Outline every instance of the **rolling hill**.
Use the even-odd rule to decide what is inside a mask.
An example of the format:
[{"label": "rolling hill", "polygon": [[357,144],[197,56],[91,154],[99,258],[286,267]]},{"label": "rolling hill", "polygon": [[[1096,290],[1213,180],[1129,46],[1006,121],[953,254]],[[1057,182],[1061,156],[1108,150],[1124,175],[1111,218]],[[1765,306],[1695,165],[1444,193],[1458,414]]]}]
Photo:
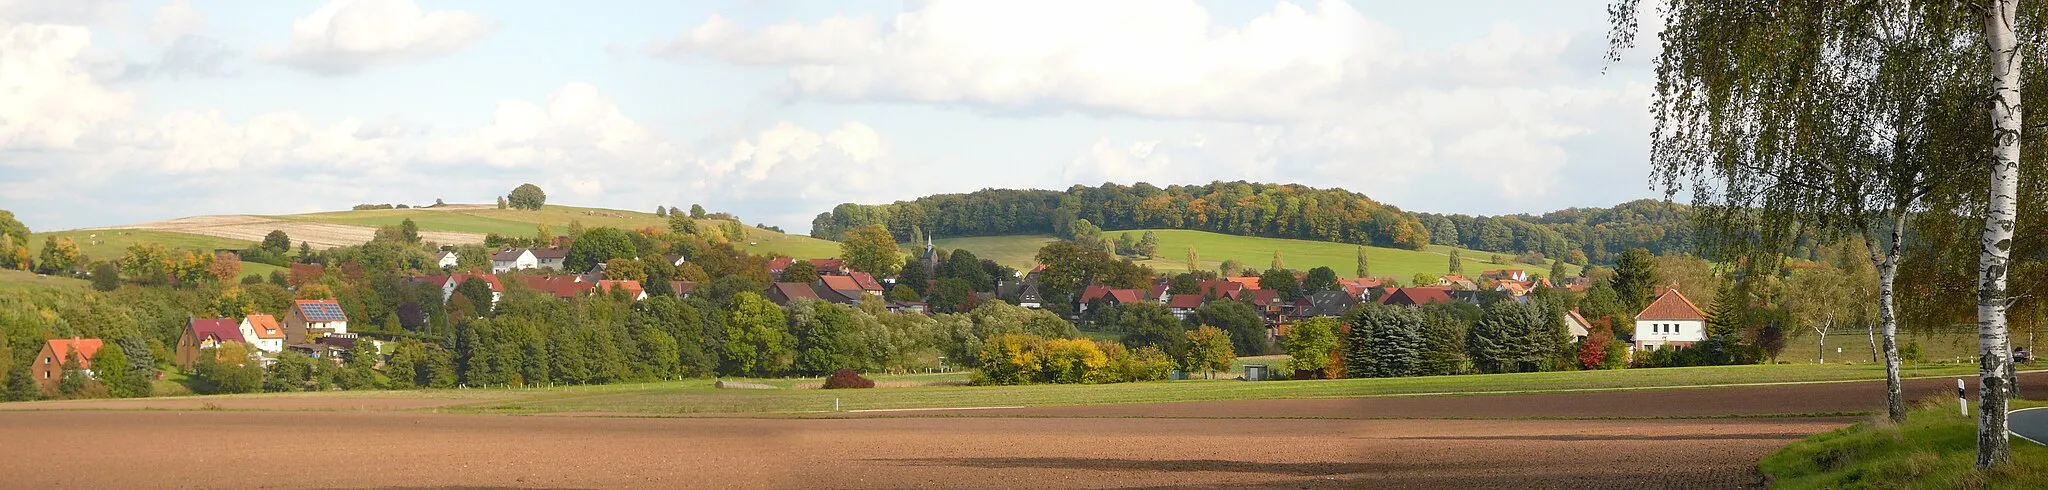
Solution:
[{"label": "rolling hill", "polygon": [[[1155,232],[1160,242],[1158,257],[1139,262],[1161,272],[1185,271],[1186,252],[1191,245],[1197,251],[1201,267],[1213,270],[1225,260],[1235,259],[1249,267],[1264,269],[1270,265],[1275,250],[1280,250],[1285,267],[1301,270],[1322,266],[1332,267],[1342,277],[1351,277],[1355,269],[1356,245],[1331,242],[1239,236],[1200,231],[1163,230],[1127,230],[1137,237],[1148,231]],[[1025,235],[939,239],[933,242],[941,248],[970,250],[978,256],[1018,269],[1027,269],[1036,263],[1033,258],[1038,248],[1056,239],[1050,236]],[[1393,277],[1405,283],[1417,273],[1440,275],[1447,271],[1451,247],[1432,246],[1420,251],[1366,246],[1372,276]],[[1491,252],[1455,249],[1460,251],[1462,265],[1467,277],[1475,277],[1483,270],[1508,268],[1546,274],[1550,266],[1512,263],[1501,265],[1488,263]],[[1566,263],[1567,274],[1578,274],[1580,267]],[[1108,231],[1105,235],[1113,237],[1124,231]]]},{"label": "rolling hill", "polygon": [[[272,216],[250,215],[199,216],[130,225],[39,233],[32,235],[38,247],[46,235],[72,238],[90,258],[101,259],[121,257],[130,244],[152,241],[173,249],[242,249],[250,246],[272,230],[283,230],[293,239],[322,249],[364,243],[374,235],[376,228],[412,219],[427,240],[445,244],[481,243],[486,234],[495,233],[511,236],[532,236],[543,223],[557,234],[565,233],[571,222],[580,222],[584,227],[667,228],[667,219],[645,212],[549,205],[540,210],[499,209],[490,205],[451,205],[433,208],[360,210]],[[754,253],[787,255],[795,257],[829,257],[839,255],[837,242],[749,227],[742,248]],[[242,275],[266,275],[277,267],[245,261]],[[700,226],[716,226],[721,220],[699,220]]]}]

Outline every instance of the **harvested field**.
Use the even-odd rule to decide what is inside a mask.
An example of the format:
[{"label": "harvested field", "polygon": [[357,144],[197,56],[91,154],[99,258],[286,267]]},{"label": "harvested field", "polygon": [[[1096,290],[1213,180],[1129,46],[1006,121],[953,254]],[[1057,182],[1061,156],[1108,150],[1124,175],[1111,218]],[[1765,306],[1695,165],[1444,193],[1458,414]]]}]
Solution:
[{"label": "harvested field", "polygon": [[[1761,484],[1752,464],[1765,453],[1800,437],[1850,423],[1843,419],[1781,419],[1721,421],[1646,421],[1252,420],[978,419],[778,420],[766,419],[610,419],[384,413],[90,412],[0,413],[0,438],[21,443],[0,446],[0,474],[20,488],[958,488],[1362,488],[1743,488]],[[241,471],[220,471],[217,465],[304,444],[318,444],[322,456],[374,471],[306,471],[303,465],[238,465]]]},{"label": "harvested field", "polygon": [[[279,219],[245,215],[216,215],[190,217],[92,230],[135,229],[176,232],[218,237],[259,243],[271,230],[283,230],[295,241],[307,242],[313,247],[324,249],[365,243],[375,236],[375,227]],[[420,231],[423,240],[444,244],[481,244],[484,238],[483,234],[439,231]]]},{"label": "harvested field", "polygon": [[[1756,459],[1796,439],[1856,422],[1858,417],[1781,415],[1881,410],[1881,381],[1662,390],[1140,404],[760,418],[643,417],[601,413],[524,416],[421,413],[449,403],[486,403],[525,396],[519,391],[379,392],[0,404],[33,411],[0,411],[0,440],[28,442],[0,446],[0,472],[13,487],[176,488],[956,488],[1759,488]],[[265,454],[317,433],[324,454],[373,471],[304,471],[260,465],[246,471],[216,471],[212,454]],[[1909,381],[1909,397],[1946,393],[1947,379]],[[2022,374],[2024,392],[2048,389],[2048,373]],[[1613,419],[1535,420],[1528,417],[1609,417]]]}]

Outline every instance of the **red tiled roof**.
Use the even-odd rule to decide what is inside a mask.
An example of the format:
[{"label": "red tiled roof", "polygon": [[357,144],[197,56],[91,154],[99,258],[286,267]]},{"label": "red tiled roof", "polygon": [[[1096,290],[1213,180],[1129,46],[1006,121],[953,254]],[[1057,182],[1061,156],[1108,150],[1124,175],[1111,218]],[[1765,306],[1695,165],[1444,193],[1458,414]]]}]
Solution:
[{"label": "red tiled roof", "polygon": [[696,284],[695,282],[687,281],[671,281],[672,290],[678,295],[685,295],[693,291]]},{"label": "red tiled roof", "polygon": [[1085,287],[1079,299],[1079,303],[1086,304],[1100,298],[1103,298],[1109,295],[1110,290],[1108,287],[1099,285],[1092,285]]},{"label": "red tiled roof", "polygon": [[808,298],[809,299],[821,299],[808,283],[777,282],[771,285],[770,290],[779,291],[784,298],[791,301]]},{"label": "red tiled roof", "polygon": [[68,355],[75,350],[80,358],[80,369],[91,369],[91,360],[102,346],[102,341],[98,339],[50,339],[46,341],[46,346],[60,362],[68,362]]},{"label": "red tiled roof", "polygon": [[1252,299],[1253,303],[1260,306],[1265,306],[1276,301],[1278,292],[1270,290],[1262,290],[1254,289],[1246,291]]},{"label": "red tiled roof", "polygon": [[852,277],[846,276],[828,275],[819,277],[820,281],[829,289],[845,291],[862,291],[863,289]]},{"label": "red tiled roof", "polygon": [[1399,288],[1388,294],[1380,303],[1384,304],[1415,305],[1425,305],[1435,303],[1452,301],[1448,294],[1449,289],[1437,287],[1411,287],[1407,288]]},{"label": "red tiled roof", "polygon": [[767,270],[772,273],[778,273],[784,270],[793,263],[793,259],[786,257],[776,257],[769,260],[766,265]]},{"label": "red tiled roof", "polygon": [[1114,289],[1109,291],[1110,297],[1119,303],[1135,303],[1141,301],[1140,292],[1135,289]]},{"label": "red tiled roof", "polygon": [[1689,320],[1702,321],[1706,320],[1705,314],[1692,302],[1676,289],[1672,288],[1667,290],[1635,317],[1638,320]]},{"label": "red tiled roof", "polygon": [[1171,296],[1168,305],[1170,308],[1181,309],[1192,309],[1200,307],[1203,303],[1204,297],[1198,294],[1177,294]]},{"label": "red tiled roof", "polygon": [[579,281],[574,276],[522,276],[523,280],[529,288],[561,298],[569,298],[578,296],[595,287],[595,283]]},{"label": "red tiled roof", "polygon": [[1233,277],[1224,279],[1230,282],[1241,284],[1248,289],[1260,289],[1260,277]]},{"label": "red tiled roof", "polygon": [[844,269],[844,263],[842,259],[830,258],[822,259],[814,258],[808,260],[813,266],[815,271],[822,273],[836,273]]},{"label": "red tiled roof", "polygon": [[884,289],[880,283],[869,273],[856,271],[849,274],[860,287],[864,291],[880,292]]},{"label": "red tiled roof", "polygon": [[1575,322],[1580,326],[1590,330],[1592,324],[1583,317],[1577,308],[1568,310],[1568,316],[1570,320]]},{"label": "red tiled roof", "polygon": [[240,333],[239,322],[231,319],[223,318],[206,319],[202,318],[189,319],[187,332],[197,340],[203,342],[209,337],[222,341],[247,342]]},{"label": "red tiled roof", "polygon": [[643,294],[644,289],[638,280],[601,280],[596,282],[596,287],[602,291],[608,294],[615,289],[624,289],[629,296],[636,298]]},{"label": "red tiled roof", "polygon": [[502,284],[494,274],[456,274],[449,277],[458,288],[463,283],[472,278],[483,280],[490,286],[491,291],[502,293],[504,289]]},{"label": "red tiled roof", "polygon": [[1219,280],[1213,280],[1209,281],[1203,281],[1198,284],[1198,290],[1202,295],[1218,297],[1234,297],[1236,293],[1245,289],[1243,284],[1235,282]]},{"label": "red tiled roof", "polygon": [[284,339],[285,337],[275,317],[267,314],[252,314],[244,319],[250,324],[257,339]]}]

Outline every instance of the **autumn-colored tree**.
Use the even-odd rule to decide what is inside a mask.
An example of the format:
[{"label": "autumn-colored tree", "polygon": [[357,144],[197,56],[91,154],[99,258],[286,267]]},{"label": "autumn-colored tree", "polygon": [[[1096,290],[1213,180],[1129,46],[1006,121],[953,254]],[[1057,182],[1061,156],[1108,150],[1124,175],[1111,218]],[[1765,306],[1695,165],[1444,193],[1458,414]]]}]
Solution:
[{"label": "autumn-colored tree", "polygon": [[46,238],[44,247],[39,255],[37,271],[45,273],[55,273],[71,271],[82,268],[87,263],[87,259],[72,238],[51,236]]},{"label": "autumn-colored tree", "polygon": [[335,299],[335,294],[333,290],[324,284],[310,284],[299,287],[294,299],[309,300],[324,300]]},{"label": "autumn-colored tree", "polygon": [[216,315],[229,318],[242,318],[256,311],[253,300],[245,295],[242,286],[231,286],[222,290],[211,304],[211,308]]},{"label": "autumn-colored tree", "polygon": [[1216,371],[1228,371],[1236,357],[1229,332],[1212,326],[1205,325],[1187,333],[1189,347],[1183,356],[1182,367],[1190,371],[1197,370],[1205,371],[1212,380]]},{"label": "autumn-colored tree", "polygon": [[151,242],[131,244],[127,249],[127,255],[121,262],[122,272],[141,283],[148,284],[162,284],[171,280],[173,273],[173,262],[169,251],[163,245]]},{"label": "autumn-colored tree", "polygon": [[893,276],[898,272],[902,264],[902,258],[894,238],[884,226],[877,224],[846,231],[845,239],[840,244],[842,257],[847,265],[857,271],[866,272],[880,276]]},{"label": "autumn-colored tree", "polygon": [[206,269],[209,276],[218,282],[231,282],[241,273],[242,263],[238,255],[229,251],[218,251],[210,260]]}]

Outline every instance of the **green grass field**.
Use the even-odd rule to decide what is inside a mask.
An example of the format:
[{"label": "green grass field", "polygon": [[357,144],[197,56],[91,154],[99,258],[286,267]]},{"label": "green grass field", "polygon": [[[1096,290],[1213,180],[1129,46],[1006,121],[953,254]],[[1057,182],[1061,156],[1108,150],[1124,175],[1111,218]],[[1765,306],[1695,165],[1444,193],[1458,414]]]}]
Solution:
[{"label": "green grass field", "polygon": [[66,277],[54,276],[40,277],[33,272],[13,270],[0,270],[0,291],[18,291],[33,288],[84,288],[89,286],[89,281]]},{"label": "green grass field", "polygon": [[[965,407],[1083,405],[1290,398],[1332,398],[1432,394],[1626,389],[1754,383],[1882,379],[1883,369],[1874,366],[1754,365],[1748,366],[1560,372],[1377,379],[1254,382],[1207,380],[1090,385],[1035,385],[998,387],[946,386],[883,388],[864,390],[720,390],[707,380],[556,390],[531,390],[525,395],[455,407],[456,411],[499,413],[602,412],[677,414],[754,414],[828,412],[836,401],[844,410]],[[1904,371],[1907,377],[1956,375],[1972,372],[1973,366],[1913,366]],[[963,374],[919,375],[931,379],[956,379]],[[772,380],[773,384],[788,386],[804,380]],[[897,381],[894,377],[877,376],[878,383]]]},{"label": "green grass field", "polygon": [[[159,243],[172,250],[188,249],[206,251],[218,249],[243,249],[251,247],[253,243],[224,238],[175,232],[143,230],[75,230],[32,234],[33,251],[40,252],[46,237],[52,236],[70,238],[79,245],[81,251],[91,260],[116,260],[126,256],[128,246],[138,243]],[[241,275],[267,275],[270,271],[282,269],[271,265],[244,261]]]},{"label": "green grass field", "polygon": [[[399,224],[409,218],[423,230],[487,234],[494,233],[507,236],[533,236],[541,224],[547,224],[554,234],[565,234],[571,222],[580,222],[585,228],[610,227],[625,229],[653,228],[667,229],[667,219],[648,212],[552,205],[548,205],[539,210],[497,209],[493,207],[463,207],[447,209],[412,208],[403,209],[343,211],[268,217],[287,220],[345,224],[376,227]],[[742,248],[755,253],[780,254],[803,258],[836,257],[839,253],[838,243],[799,235],[782,234],[749,226]],[[699,227],[717,226],[721,221],[699,220]]]},{"label": "green grass field", "polygon": [[[1793,332],[1779,358],[1781,362],[1810,363],[1818,362],[1823,355],[1828,363],[1852,363],[1865,364],[1881,362],[1881,358],[1873,358],[1870,337],[1862,330],[1839,329],[1826,337],[1826,347],[1819,345],[1819,336],[1810,331]],[[1923,361],[1939,363],[1968,362],[1978,351],[1977,331],[1973,327],[1968,329],[1947,329],[1936,332],[1902,332],[1897,339],[1902,349],[1909,344],[1919,344]],[[2027,331],[2017,330],[2011,333],[2016,347],[2030,346]]]},{"label": "green grass field", "polygon": [[[1331,242],[1239,236],[1188,230],[1149,230],[1155,232],[1160,242],[1157,258],[1140,262],[1160,272],[1186,271],[1185,258],[1189,247],[1196,249],[1201,267],[1214,271],[1225,260],[1234,259],[1252,268],[1265,269],[1272,263],[1274,251],[1279,250],[1285,267],[1303,270],[1325,265],[1337,271],[1340,277],[1354,277],[1357,245]],[[1021,235],[940,239],[933,241],[941,248],[970,250],[978,256],[1015,268],[1027,270],[1034,265],[1036,250],[1055,239],[1049,236]],[[1367,247],[1371,276],[1393,277],[1406,284],[1417,273],[1441,275],[1447,272],[1451,247],[1431,246],[1422,251]],[[1466,277],[1477,277],[1481,271],[1495,269],[1522,269],[1534,274],[1547,274],[1550,267],[1513,263],[1502,265],[1488,263],[1491,252],[1459,249]],[[1581,267],[1566,264],[1567,274],[1577,274]],[[1142,236],[1147,230],[1129,230],[1135,236]],[[1113,238],[1124,231],[1104,232]]]},{"label": "green grass field", "polygon": [[[1773,489],[1880,488],[2032,489],[2048,488],[2048,448],[2016,437],[2011,438],[2012,463],[1983,472],[1975,471],[1976,419],[1958,414],[1951,398],[1939,397],[1919,402],[1903,424],[1873,421],[1809,437],[1761,459],[1758,469],[1774,478]],[[2013,409],[2046,406],[2043,402],[2014,401]]]}]

